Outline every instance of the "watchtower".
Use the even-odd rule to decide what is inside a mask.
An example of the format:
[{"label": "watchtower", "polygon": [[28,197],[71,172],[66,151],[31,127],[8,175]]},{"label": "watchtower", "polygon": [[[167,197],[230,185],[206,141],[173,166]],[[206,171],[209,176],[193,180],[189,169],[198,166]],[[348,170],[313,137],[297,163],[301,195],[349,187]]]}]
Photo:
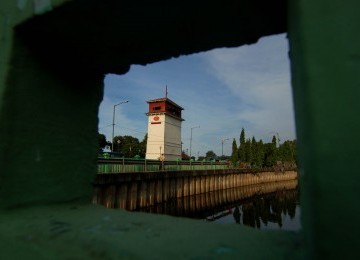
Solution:
[{"label": "watchtower", "polygon": [[162,154],[165,156],[165,160],[174,160],[181,159],[181,123],[183,120],[181,114],[183,108],[168,98],[166,93],[166,97],[150,100],[147,101],[149,109],[146,114],[148,117],[148,133],[146,155],[146,159],[159,159]]}]

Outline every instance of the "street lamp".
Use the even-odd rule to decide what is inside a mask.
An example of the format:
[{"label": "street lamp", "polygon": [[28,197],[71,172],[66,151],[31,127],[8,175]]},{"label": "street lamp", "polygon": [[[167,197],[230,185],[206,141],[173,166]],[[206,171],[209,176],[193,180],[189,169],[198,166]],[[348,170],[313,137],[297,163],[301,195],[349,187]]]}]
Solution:
[{"label": "street lamp", "polygon": [[112,148],[111,150],[113,153],[114,149],[114,134],[115,118],[115,107],[124,103],[128,103],[129,101],[127,100],[122,102],[121,102],[113,106],[113,120],[112,127],[113,125],[112,130]]},{"label": "street lamp", "polygon": [[227,139],[222,139],[222,158],[223,156],[223,146],[225,141],[231,139],[229,138],[225,138]]},{"label": "street lamp", "polygon": [[200,128],[200,126],[194,126],[196,127],[192,127],[191,130],[190,145],[190,161],[191,159],[191,155],[192,141],[192,130],[196,128]]}]

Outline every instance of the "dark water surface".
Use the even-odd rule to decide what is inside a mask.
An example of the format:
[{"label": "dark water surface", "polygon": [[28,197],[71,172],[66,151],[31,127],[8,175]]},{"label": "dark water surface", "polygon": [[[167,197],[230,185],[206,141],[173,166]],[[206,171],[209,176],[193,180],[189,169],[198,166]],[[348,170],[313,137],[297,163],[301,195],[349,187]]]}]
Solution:
[{"label": "dark water surface", "polygon": [[139,199],[132,195],[126,198],[126,203],[115,203],[124,199],[119,197],[124,195],[119,194],[114,186],[99,186],[95,187],[93,202],[95,204],[101,204],[107,207],[118,208],[124,208],[130,211],[144,212],[152,214],[165,214],[173,216],[190,218],[205,221],[213,222],[217,224],[224,224],[245,225],[260,229],[276,229],[297,231],[301,229],[300,216],[301,211],[299,203],[299,189],[297,180],[269,183],[258,185],[251,185],[190,196],[174,199],[166,202],[140,207]]},{"label": "dark water surface", "polygon": [[255,196],[248,200],[249,201],[240,202],[235,206],[226,211],[218,212],[206,218],[207,221],[223,224],[236,224],[245,225],[261,229],[277,229],[297,231],[301,229],[300,216],[300,207],[298,197],[298,189],[293,190],[281,191]]}]

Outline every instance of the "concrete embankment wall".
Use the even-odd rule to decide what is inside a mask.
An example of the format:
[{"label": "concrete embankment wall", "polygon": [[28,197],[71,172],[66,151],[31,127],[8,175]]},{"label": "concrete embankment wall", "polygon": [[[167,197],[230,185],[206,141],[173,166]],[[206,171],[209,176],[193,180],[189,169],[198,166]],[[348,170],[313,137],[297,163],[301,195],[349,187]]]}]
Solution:
[{"label": "concrete embankment wall", "polygon": [[201,212],[215,212],[221,208],[225,209],[238,204],[238,202],[252,197],[256,195],[273,193],[278,191],[287,192],[296,192],[295,190],[298,186],[298,180],[296,179],[283,181],[262,183],[263,184],[250,185],[242,186],[194,195],[177,198],[175,204],[156,204],[153,194],[139,191],[139,193],[130,193],[124,192],[125,190],[123,185],[108,185],[95,187],[93,198],[93,203],[96,204],[103,205],[109,208],[120,208],[132,211],[153,206],[149,211],[153,213],[163,213],[169,211],[174,211],[174,206],[176,209],[176,215],[180,216],[182,215],[187,216],[192,214],[201,215]]},{"label": "concrete embankment wall", "polygon": [[[248,173],[234,169],[229,170],[189,171],[176,171],[129,173],[107,174],[98,174],[95,181],[95,190],[97,186],[109,186],[109,196],[114,196],[116,200],[108,200],[111,205],[105,205],[108,207],[130,208],[147,206],[177,198],[232,188],[249,185],[284,181],[297,179],[297,172],[293,170],[290,171],[276,172],[265,171]],[[127,198],[135,198],[134,201],[128,201]],[[129,203],[135,205],[124,205]]]}]

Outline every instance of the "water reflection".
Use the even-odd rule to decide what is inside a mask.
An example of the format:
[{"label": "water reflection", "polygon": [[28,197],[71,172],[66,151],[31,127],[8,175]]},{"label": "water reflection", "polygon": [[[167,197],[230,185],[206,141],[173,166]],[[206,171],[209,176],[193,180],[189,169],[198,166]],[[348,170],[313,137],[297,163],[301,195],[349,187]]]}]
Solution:
[{"label": "water reflection", "polygon": [[192,196],[188,196],[175,199],[171,199],[162,203],[149,203],[151,199],[144,203],[140,192],[121,192],[124,188],[120,185],[107,185],[95,187],[93,203],[115,208],[122,208],[132,211],[138,211],[157,214],[165,214],[174,216],[198,219],[220,223],[231,223],[250,226],[255,228],[266,229],[273,229],[296,230],[300,230],[300,214],[298,180],[267,183],[259,185],[250,185],[229,189],[216,191]]},{"label": "water reflection", "polygon": [[207,217],[206,221],[213,221],[219,223],[232,223],[241,224],[261,229],[273,229],[296,230],[301,230],[300,219],[299,192],[297,188],[292,190],[287,190],[279,191],[268,194],[257,195],[245,201],[239,201],[239,204],[226,211],[216,213]]}]

